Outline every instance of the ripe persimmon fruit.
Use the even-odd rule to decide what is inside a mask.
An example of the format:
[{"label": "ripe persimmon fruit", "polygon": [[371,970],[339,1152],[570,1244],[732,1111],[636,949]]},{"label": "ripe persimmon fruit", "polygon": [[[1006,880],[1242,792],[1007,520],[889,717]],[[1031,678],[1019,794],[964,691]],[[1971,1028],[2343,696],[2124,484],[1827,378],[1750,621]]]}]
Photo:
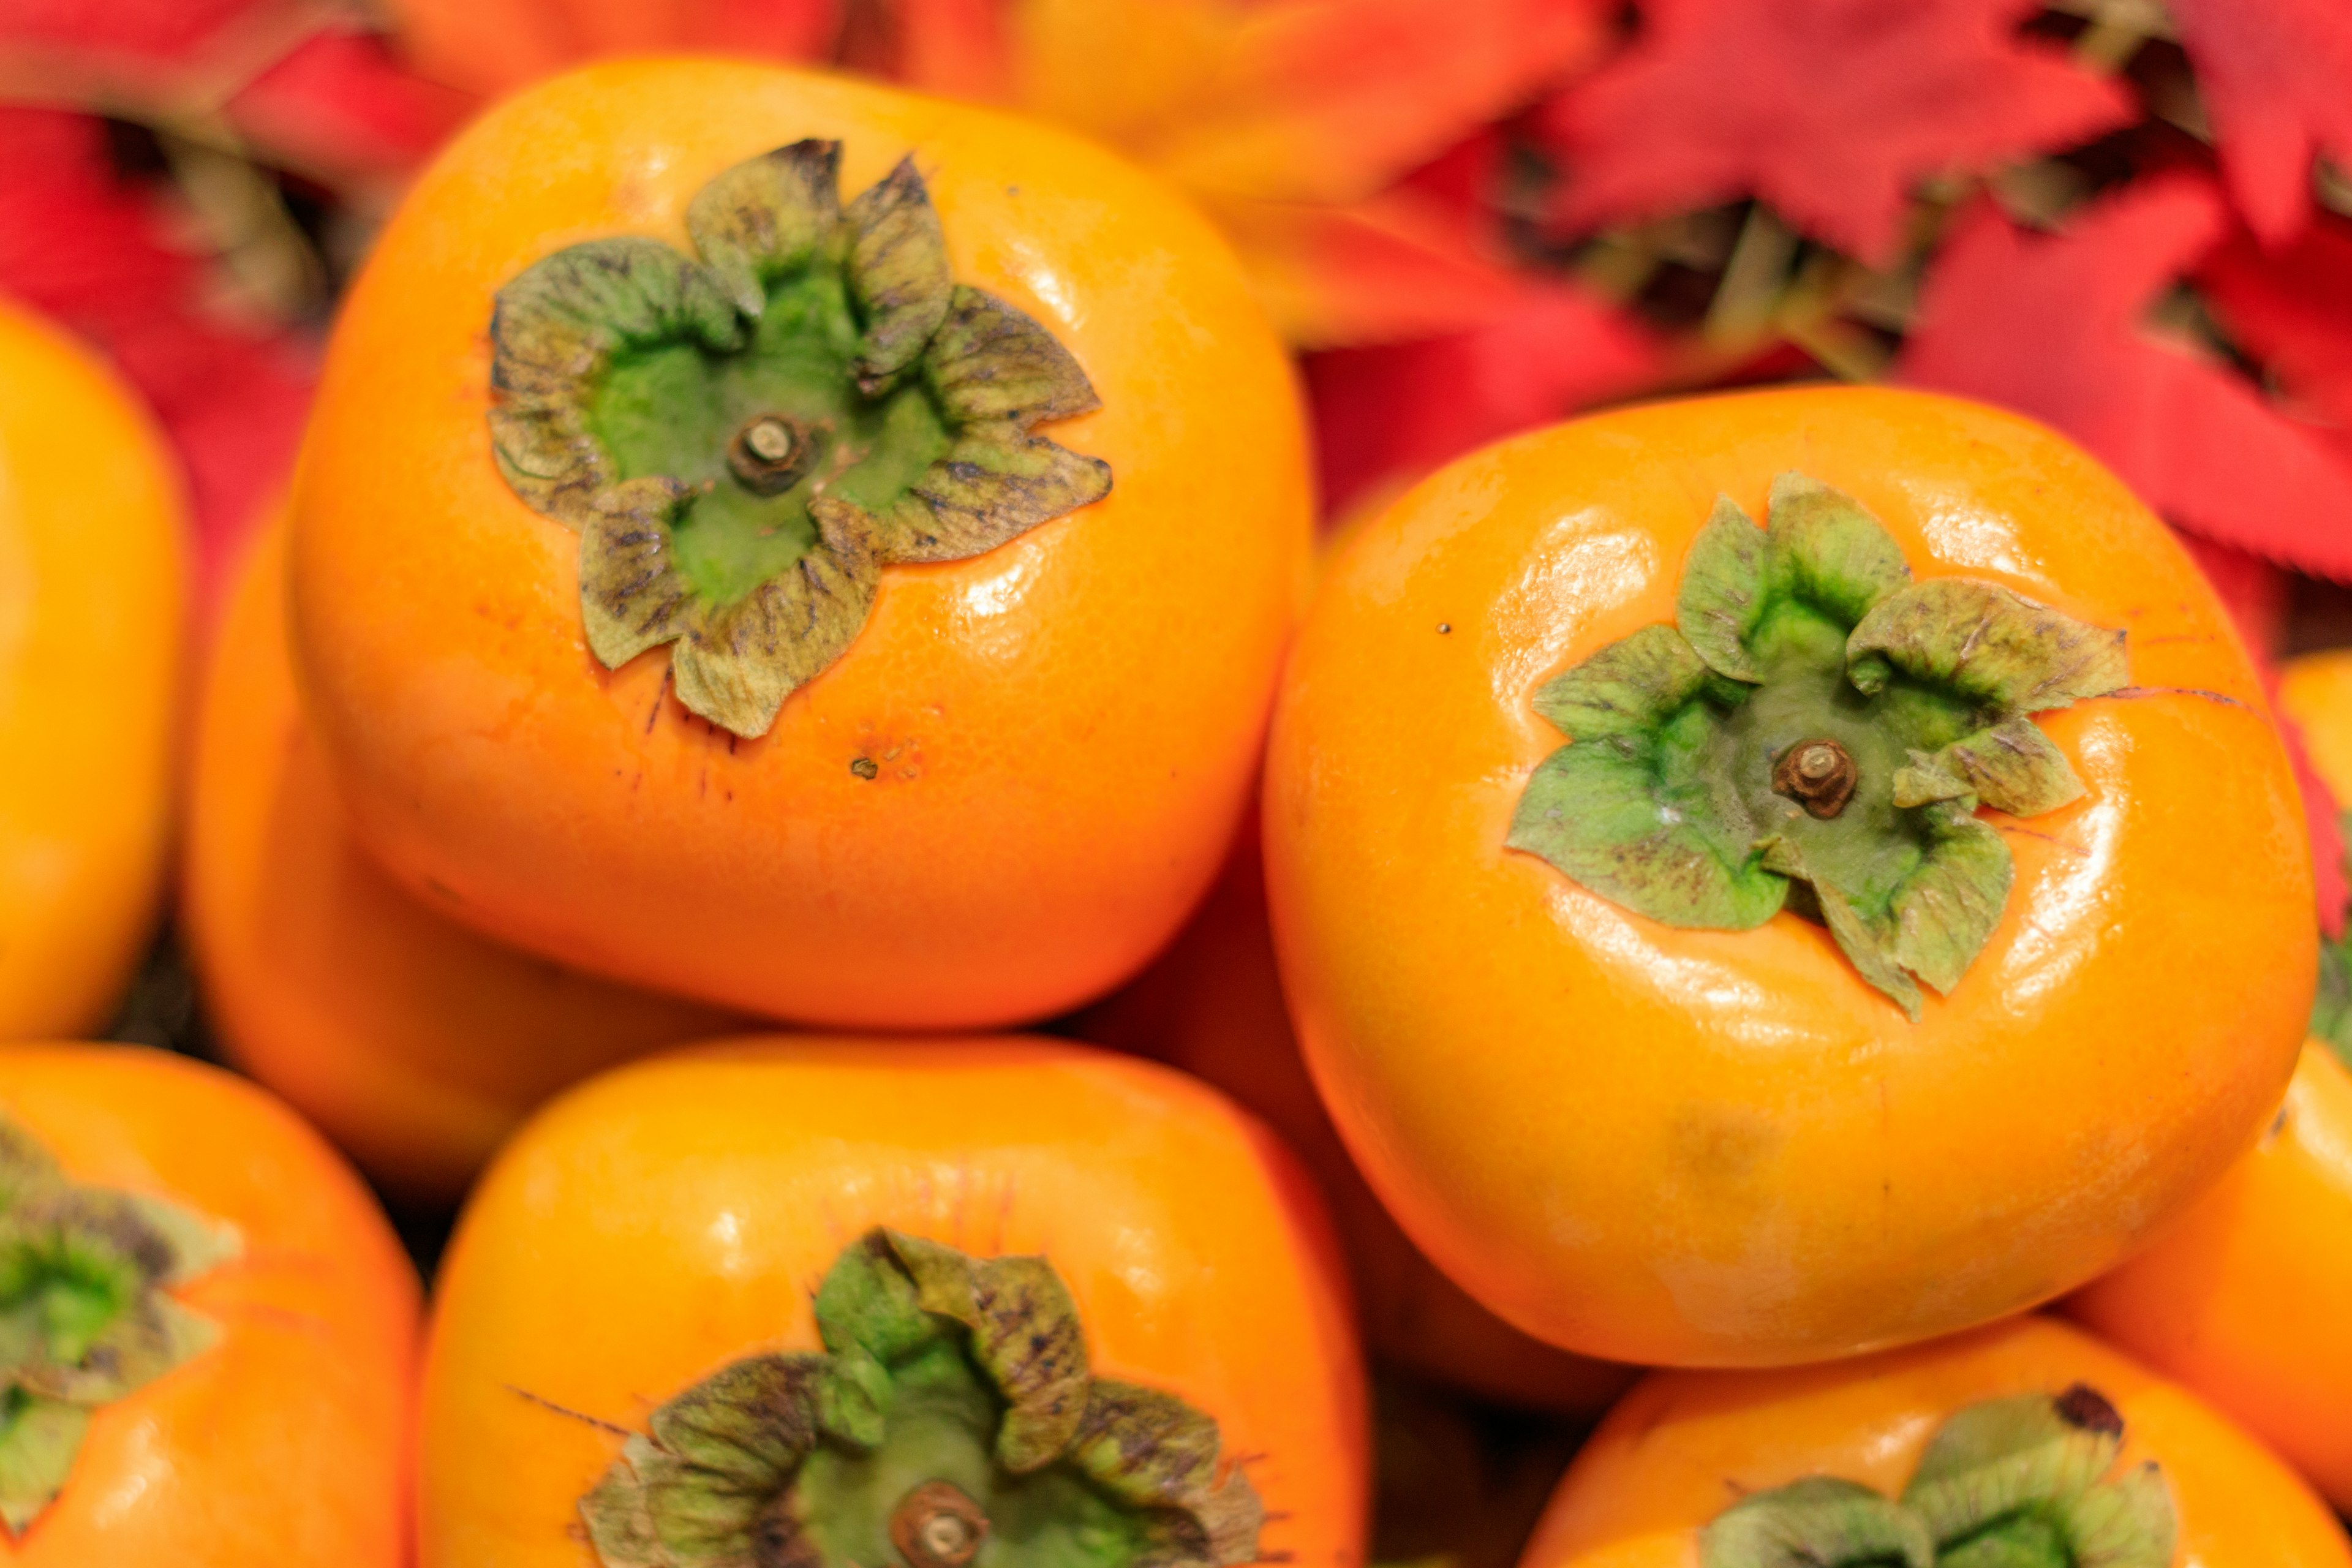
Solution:
[{"label": "ripe persimmon fruit", "polygon": [[2085,454],[2023,418],[1951,399],[1884,389],[1790,389],[1627,409],[1520,437],[1442,469],[1361,530],[1330,568],[1291,654],[1269,751],[1265,803],[1269,900],[1286,994],[1322,1098],[1368,1178],[1414,1241],[1471,1294],[1532,1335],[1588,1354],[1655,1364],[1757,1364],[1820,1359],[1949,1332],[2056,1296],[2121,1261],[2249,1149],[2279,1102],[2305,1030],[2316,968],[2309,855],[2292,776],[2254,673],[2215,596],[2160,522]]},{"label": "ripe persimmon fruit", "polygon": [[406,1561],[409,1450],[419,1295],[414,1269],[365,1187],[318,1135],[260,1089],[195,1061],[136,1047],[25,1044],[0,1048],[0,1300],[10,1323],[0,1468],[0,1563],[50,1568],[240,1568],[271,1563],[402,1568]]},{"label": "ripe persimmon fruit", "polygon": [[209,658],[189,795],[182,927],[197,966],[214,1030],[230,1060],[307,1115],[386,1189],[414,1202],[453,1202],[509,1132],[546,1096],[604,1068],[662,1045],[729,1032],[740,1021],[714,1008],[631,989],[500,945],[451,921],[392,881],[357,846],[299,706],[285,638],[284,528],[274,521],[257,538],[233,586]]},{"label": "ripe persimmon fruit", "polygon": [[913,1568],[958,1568],[988,1543],[997,1563],[1360,1563],[1366,1486],[1363,1384],[1339,1262],[1311,1187],[1278,1142],[1209,1089],[1152,1064],[1040,1039],[971,1039],[932,1044],[814,1038],[731,1041],[627,1065],[566,1093],[524,1126],[474,1191],[439,1277],[424,1390],[419,1518],[422,1568],[645,1568],[684,1561],[908,1563]]},{"label": "ripe persimmon fruit", "polygon": [[0,773],[0,1039],[73,1036],[105,1025],[145,944],[155,912],[168,847],[174,730],[184,632],[184,504],[175,459],[134,394],[89,349],[21,308],[0,300],[0,755],[9,760]]},{"label": "ripe persimmon fruit", "polygon": [[2352,1307],[2352,1076],[2326,1043],[2308,1042],[2284,1104],[2261,1143],[2149,1247],[2068,1299],[2067,1312],[2158,1371],[2192,1389],[2277,1450],[2339,1508],[2352,1506],[2352,1357],[2339,1331]]},{"label": "ripe persimmon fruit", "polygon": [[2021,1568],[2096,1563],[2104,1568],[2343,1568],[2352,1558],[2342,1530],[2304,1482],[2256,1441],[2195,1397],[2075,1329],[2032,1315],[1922,1346],[1830,1365],[1744,1373],[1672,1371],[1653,1373],[1620,1402],[1576,1458],[1520,1562],[1523,1568],[1757,1568],[1801,1563],[1825,1568],[1994,1564]]},{"label": "ripe persimmon fruit", "polygon": [[1302,422],[1289,363],[1221,237],[1170,191],[1089,143],[987,110],[758,65],[671,59],[606,63],[540,85],[495,108],[444,150],[382,234],[338,321],[294,497],[293,637],[310,711],[361,837],[401,881],[462,922],[594,972],[771,1016],[865,1027],[963,1027],[1049,1016],[1106,991],[1146,963],[1205,889],[1244,805],[1307,558],[1310,508]]}]

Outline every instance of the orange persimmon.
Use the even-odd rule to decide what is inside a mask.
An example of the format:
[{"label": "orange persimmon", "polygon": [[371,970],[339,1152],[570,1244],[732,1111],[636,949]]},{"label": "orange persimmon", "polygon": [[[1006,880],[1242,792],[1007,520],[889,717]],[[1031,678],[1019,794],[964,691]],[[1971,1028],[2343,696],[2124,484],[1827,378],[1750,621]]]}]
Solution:
[{"label": "orange persimmon", "polygon": [[1312,1189],[1278,1143],[1210,1090],[1153,1064],[1039,1039],[928,1043],[822,1039],[733,1041],[629,1065],[566,1093],[524,1127],[476,1187],[439,1277],[423,1398],[419,1518],[422,1568],[662,1563],[677,1531],[753,1562],[963,1563],[992,1535],[997,1562],[1129,1563],[1151,1542],[1159,1563],[1360,1564],[1366,1489],[1363,1390],[1343,1284]]},{"label": "orange persimmon", "polygon": [[1478,1305],[1416,1250],[1367,1185],[1323,1110],[1292,1032],[1266,923],[1262,862],[1255,830],[1240,839],[1206,901],[1175,942],[1141,976],[1074,1020],[1073,1028],[1083,1038],[1153,1057],[1215,1086],[1268,1121],[1308,1165],[1327,1197],[1348,1258],[1368,1350],[1386,1361],[1499,1403],[1575,1413],[1598,1412],[1624,1389],[1635,1369],[1579,1356],[1531,1339]]},{"label": "orange persimmon", "polygon": [[549,1094],[600,1069],[658,1046],[724,1032],[738,1021],[716,1010],[620,986],[499,945],[446,920],[395,885],[356,847],[299,708],[285,640],[284,528],[272,524],[257,542],[233,590],[212,654],[194,755],[184,891],[184,926],[217,1037],[232,1060],[302,1111],[386,1188],[417,1201],[453,1201],[514,1125]]},{"label": "orange persimmon", "polygon": [[175,460],[133,393],[90,351],[26,310],[0,300],[0,755],[9,759],[0,784],[0,1039],[68,1036],[104,1025],[146,942],[159,895],[168,837],[173,744],[184,633],[184,506]]},{"label": "orange persimmon", "polygon": [[2067,1311],[2165,1374],[2183,1383],[2269,1443],[2339,1507],[2352,1507],[2352,1352],[2343,1330],[2352,1316],[2352,1078],[2324,1042],[2308,1042],[2283,1107],[2262,1143],[2145,1252],[2067,1300]]},{"label": "orange persimmon", "polygon": [[[2110,1568],[2347,1568],[2352,1550],[2321,1501],[2272,1454],[2196,1398],[2077,1331],[2042,1317],[2025,1317],[1934,1343],[1853,1362],[1763,1373],[1658,1372],[1639,1384],[1612,1412],[1570,1468],[1520,1568],[1727,1568],[1801,1562],[1832,1568],[1903,1563],[2053,1564],[2095,1562]],[[1777,1555],[1760,1548],[1769,1522],[1781,1525]]]},{"label": "orange persimmon", "polygon": [[12,1321],[5,1431],[0,1431],[0,1562],[41,1568],[256,1568],[265,1563],[398,1568],[407,1561],[411,1408],[420,1293],[414,1271],[366,1188],[318,1135],[264,1091],[189,1059],[122,1046],[27,1045],[0,1048],[0,1155],[8,1214],[0,1230],[0,1300]]},{"label": "orange persimmon", "polygon": [[870,85],[744,64],[667,59],[597,65],[506,100],[445,149],[380,237],[338,321],[297,486],[290,572],[295,648],[309,710],[362,842],[433,907],[493,935],[599,973],[768,1015],[865,1027],[962,1027],[1049,1016],[1105,992],[1148,962],[1205,890],[1243,808],[1307,556],[1310,509],[1301,418],[1288,361],[1215,231],[1150,177],[1064,132]]},{"label": "orange persimmon", "polygon": [[2336,649],[2302,655],[2284,661],[2279,668],[2275,699],[2280,709],[2299,728],[2310,762],[2339,805],[2352,804],[2352,649]]},{"label": "orange persimmon", "polygon": [[1536,1337],[1596,1356],[1660,1364],[1759,1364],[1829,1358],[1955,1331],[2059,1295],[2121,1261],[2252,1146],[2293,1071],[2316,973],[2309,859],[2293,780],[2253,671],[2211,592],[2159,521],[2087,456],[2038,425],[1978,405],[1888,389],[1790,389],[1627,409],[1515,438],[1443,469],[1364,528],[1332,566],[1290,656],[1268,758],[1265,803],[1269,900],[1284,982],[1310,1069],[1351,1152],[1410,1237],[1474,1297]]}]

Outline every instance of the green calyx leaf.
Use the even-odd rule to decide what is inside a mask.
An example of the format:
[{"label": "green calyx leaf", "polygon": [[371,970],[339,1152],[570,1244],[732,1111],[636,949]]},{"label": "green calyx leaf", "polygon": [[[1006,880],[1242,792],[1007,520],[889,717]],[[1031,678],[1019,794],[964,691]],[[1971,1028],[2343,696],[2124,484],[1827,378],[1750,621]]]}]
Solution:
[{"label": "green calyx leaf", "polygon": [[2031,816],[2066,805],[2084,793],[2068,761],[2029,715],[2116,689],[2127,682],[2121,633],[2088,626],[1992,584],[1948,577],[1915,584],[1896,543],[1858,501],[1799,474],[1777,478],[1762,530],[1727,498],[1720,499],[1685,560],[1674,625],[1644,627],[1546,683],[1533,704],[1569,740],[1531,774],[1506,842],[1625,907],[1669,925],[1738,930],[1760,924],[1790,902],[1790,883],[1805,885],[1798,910],[1819,916],[1861,977],[1917,1018],[1924,987],[1946,994],[1958,984],[1997,924],[2013,878],[2009,849],[1978,808]]},{"label": "green calyx leaf", "polygon": [[1885,1564],[1890,1568],[1934,1568],[1933,1542],[1923,1523],[1908,1510],[1860,1484],[1830,1478],[1812,1478],[1741,1500],[1711,1521],[1700,1533],[1702,1568],[1821,1568]]},{"label": "green calyx leaf", "polygon": [[1032,1563],[1041,1568],[1208,1568],[1255,1561],[1264,1510],[1241,1469],[1223,1458],[1215,1421],[1168,1394],[1092,1377],[1075,1305],[1051,1265],[1038,1258],[976,1258],[915,1237],[877,1228],[843,1251],[819,1287],[814,1302],[824,1354],[761,1355],[732,1364],[660,1407],[580,1505],[587,1533],[604,1568],[742,1568],[842,1563],[961,1568],[987,1545],[990,1568]]},{"label": "green calyx leaf", "polygon": [[241,1247],[236,1230],[157,1199],[74,1184],[25,1129],[0,1114],[0,1520],[13,1536],[28,1531],[67,1482],[92,1410],[126,1397],[209,1348],[218,1338],[218,1325],[176,1302],[166,1291],[233,1258]]},{"label": "green calyx leaf", "polygon": [[502,475],[524,502],[580,532],[583,624],[590,648],[608,668],[670,645],[676,691],[687,709],[742,737],[764,734],[787,697],[842,657],[865,625],[885,565],[965,560],[1107,495],[1109,468],[1033,433],[1035,425],[1090,412],[1099,403],[1083,370],[1042,325],[999,299],[952,280],[939,218],[911,159],[844,206],[838,194],[839,143],[807,140],[735,165],[698,192],[687,213],[695,258],[639,236],[585,241],[543,258],[500,289],[492,321],[492,447]]},{"label": "green calyx leaf", "polygon": [[1892,1500],[1856,1482],[1820,1476],[1745,1499],[1711,1520],[1699,1535],[1702,1568],[2170,1568],[2176,1536],[2174,1508],[2158,1466],[2147,1463],[2114,1479],[2105,1479],[2120,1450],[2124,1426],[2112,1406],[2093,1389],[2078,1384],[2053,1397],[2043,1394],[1989,1401],[1960,1410],[1938,1429],[1900,1499]]}]

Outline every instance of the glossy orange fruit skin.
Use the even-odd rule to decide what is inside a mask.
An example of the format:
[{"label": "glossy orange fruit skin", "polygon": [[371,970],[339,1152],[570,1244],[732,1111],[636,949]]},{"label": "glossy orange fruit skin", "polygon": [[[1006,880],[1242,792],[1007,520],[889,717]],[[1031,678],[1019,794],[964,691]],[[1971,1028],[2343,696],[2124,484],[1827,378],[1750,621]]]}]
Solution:
[{"label": "glossy orange fruit skin", "polygon": [[[1875,389],[1800,389],[1646,406],[1555,427],[1488,449],[1441,471],[1363,530],[1334,565],[1295,646],[1269,750],[1265,813],[1269,897],[1285,983],[1311,1070],[1358,1163],[1414,1241],[1473,1295],[1535,1336],[1591,1354],[1656,1364],[1763,1364],[1838,1356],[1960,1329],[2057,1295],[2119,1261],[2251,1146],[2292,1073],[2316,971],[2309,860],[2291,773],[2247,660],[2211,592],[2156,520],[2086,455],[2034,424],[1959,401]],[[1643,625],[1670,620],[1685,552],[1720,490],[1760,515],[1771,476],[1793,468],[1851,492],[1881,519],[1921,576],[1966,572],[2129,635],[2134,691],[2040,718],[2089,790],[2072,806],[2001,828],[2016,866],[2006,910],[1966,977],[1916,1024],[1859,979],[1822,930],[1788,912],[1750,931],[1675,930],[1630,913],[1504,842],[1528,774],[1561,741],[1530,706],[1542,681]]]},{"label": "glossy orange fruit skin", "polygon": [[2323,1043],[2306,1044],[2298,1070],[2269,1135],[2151,1247],[2068,1300],[2068,1312],[2160,1372],[2191,1388],[2272,1446],[2338,1507],[2352,1508],[2352,1352],[2342,1331],[2352,1319],[2352,1078]]},{"label": "glossy orange fruit skin", "polygon": [[136,396],[92,352],[31,313],[0,299],[0,1040],[71,1036],[105,1025],[150,933],[168,852],[174,730],[184,631],[184,504],[175,460]]},{"label": "glossy orange fruit skin", "polygon": [[640,1432],[653,1407],[731,1361],[760,1351],[819,1349],[811,1296],[839,1251],[873,1226],[889,1226],[978,1255],[1044,1253],[1073,1292],[1096,1372],[1172,1392],[1218,1420],[1225,1453],[1243,1457],[1268,1512],[1263,1547],[1301,1564],[1360,1564],[1367,1490],[1364,1391],[1344,1284],[1318,1199],[1286,1150],[1211,1090],[1154,1065],[1041,1039],[999,1038],[941,1043],[768,1038],[700,1048],[623,1068],[564,1095],[525,1127],[476,1189],[439,1276],[425,1383],[419,1514],[422,1568],[580,1568],[576,1504],[619,1452],[620,1436],[540,1403]]},{"label": "glossy orange fruit skin", "polygon": [[333,1563],[339,1568],[397,1568],[406,1561],[409,1446],[419,1306],[417,1278],[373,1200],[342,1160],[283,1105],[249,1083],[189,1059],[134,1047],[27,1044],[0,1048],[0,1106],[55,1155],[73,1180],[153,1195],[238,1227],[243,1253],[173,1292],[224,1331],[214,1346],[127,1398],[96,1412],[65,1489],[21,1538],[0,1537],[0,1562],[40,1568],[221,1568]]},{"label": "glossy orange fruit skin", "polygon": [[[1108,990],[1149,961],[1205,890],[1245,802],[1282,647],[1305,575],[1310,510],[1301,419],[1289,363],[1221,238],[1151,178],[1061,132],[863,84],[749,65],[660,59],[601,65],[538,87],[492,110],[442,153],[383,234],[338,322],[297,488],[291,573],[296,649],[309,706],[362,837],[400,880],[467,924],[587,969],[764,1014],[866,1027],[962,1027],[1048,1016]],[[911,149],[940,212],[955,275],[1034,314],[1076,354],[1105,406],[1046,432],[1113,468],[1112,495],[967,563],[887,570],[869,622],[843,659],[793,697],[765,739],[740,742],[688,716],[668,693],[661,649],[608,674],[585,649],[577,600],[577,536],[526,508],[493,468],[485,426],[492,293],[534,260],[573,240],[644,233],[683,246],[685,204],[710,176],[745,157],[809,135],[845,141],[844,191],[861,191]]]},{"label": "glossy orange fruit skin", "polygon": [[2305,1484],[2258,1443],[2196,1398],[2076,1330],[2031,1315],[1935,1343],[1841,1364],[1748,1373],[1660,1372],[1643,1380],[1611,1413],[1572,1464],[1519,1568],[1698,1568],[1697,1530],[1737,1498],[1819,1474],[1859,1481],[1890,1495],[1900,1493],[1939,1423],[1970,1404],[2023,1394],[2056,1394],[2080,1381],[2105,1394],[2125,1421],[2124,1446],[2113,1474],[2152,1459],[2160,1465],[2174,1500],[2179,1538],[2173,1568],[2341,1568],[2352,1561],[2342,1530]]},{"label": "glossy orange fruit skin", "polygon": [[1215,1086],[1263,1118],[1303,1157],[1328,1200],[1357,1292],[1360,1321],[1370,1352],[1383,1360],[1500,1403],[1577,1414],[1598,1413],[1636,1376],[1635,1369],[1579,1356],[1533,1340],[1496,1317],[1458,1288],[1412,1246],[1366,1184],[1321,1106],[1292,1032],[1268,929],[1257,835],[1245,833],[1201,910],[1177,940],[1141,976],[1074,1020],[1080,1037],[1152,1057]]},{"label": "glossy orange fruit skin", "polygon": [[183,890],[184,931],[197,963],[215,1033],[235,1063],[304,1112],[384,1187],[415,1202],[452,1202],[524,1115],[551,1094],[604,1068],[666,1044],[730,1032],[741,1020],[713,1008],[626,988],[495,943],[445,918],[394,884],[358,847],[299,706],[285,638],[284,528],[271,525],[241,568],[211,653],[194,751]]}]

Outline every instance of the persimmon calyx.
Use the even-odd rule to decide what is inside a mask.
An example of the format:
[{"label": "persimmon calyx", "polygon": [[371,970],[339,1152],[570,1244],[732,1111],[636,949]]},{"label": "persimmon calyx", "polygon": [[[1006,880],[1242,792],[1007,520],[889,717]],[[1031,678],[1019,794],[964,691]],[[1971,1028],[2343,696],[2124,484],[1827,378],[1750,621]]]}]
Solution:
[{"label": "persimmon calyx", "polygon": [[1215,1420],[1167,1394],[1092,1376],[1077,1310],[1052,1266],[1041,1258],[979,1258],[901,1233],[877,1228],[838,1256],[814,1298],[824,1354],[762,1354],[732,1363],[658,1408],[579,1507],[603,1568],[810,1568],[840,1563],[964,1568],[989,1544],[992,1562],[1114,1568],[1214,1568],[1256,1561],[1264,1510],[1244,1474],[1222,1456]]},{"label": "persimmon calyx", "polygon": [[493,316],[490,434],[499,472],[525,503],[579,532],[582,614],[588,647],[608,668],[668,644],[676,692],[691,712],[747,739],[765,733],[787,696],[843,656],[866,623],[884,565],[965,560],[1106,496],[1110,468],[1033,433],[1036,425],[1091,412],[1099,400],[1076,360],[1033,317],[950,277],[942,227],[911,158],[845,206],[838,195],[839,142],[810,140],[781,148],[719,174],[688,204],[691,258],[650,237],[618,237],[574,244],[535,263],[499,290]]},{"label": "persimmon calyx", "polygon": [[2056,1396],[2032,1394],[1964,1407],[1938,1428],[1900,1499],[1891,1499],[1852,1480],[1819,1476],[1744,1498],[1717,1516],[1699,1531],[1701,1568],[2170,1568],[2177,1532],[2173,1503],[2159,1468],[2151,1461],[2109,1478],[2123,1442],[2123,1422],[2105,1396],[2079,1383]]},{"label": "persimmon calyx", "polygon": [[1858,973],[1917,1019],[1924,985],[1948,994],[1990,937],[2008,896],[2013,868],[2007,846],[1977,809],[2034,816],[2076,800],[2084,785],[2030,715],[2116,690],[2128,683],[2123,633],[2088,626],[1990,583],[1950,576],[1915,583],[1898,545],[1856,500],[1797,473],[1776,479],[1764,529],[1723,497],[1685,558],[1675,624],[1644,626],[1544,684],[1533,700],[1538,712],[1570,739],[1530,775],[1506,841],[1625,908],[1673,926],[1742,930],[1764,923],[1792,900],[1822,920]]},{"label": "persimmon calyx", "polygon": [[219,1327],[165,1292],[236,1256],[242,1246],[236,1230],[154,1198],[74,1184],[22,1127],[0,1114],[0,1521],[13,1538],[29,1530],[68,1479],[92,1411],[129,1395],[211,1347]]}]

